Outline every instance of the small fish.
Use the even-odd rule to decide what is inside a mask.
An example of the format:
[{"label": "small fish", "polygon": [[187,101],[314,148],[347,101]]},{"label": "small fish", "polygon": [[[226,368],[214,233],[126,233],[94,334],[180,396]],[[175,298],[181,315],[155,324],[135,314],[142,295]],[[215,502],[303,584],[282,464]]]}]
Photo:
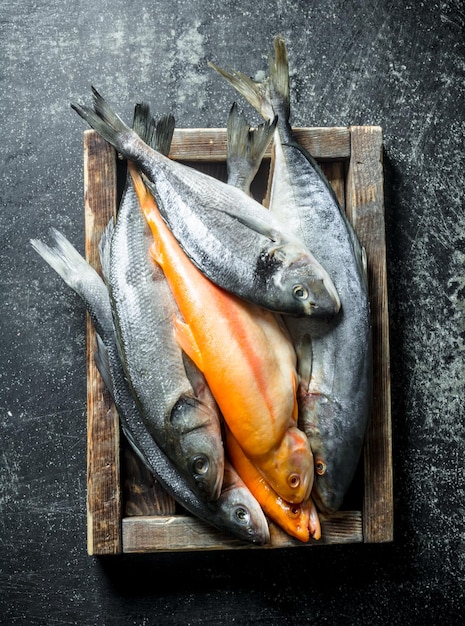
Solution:
[{"label": "small fish", "polygon": [[183,349],[203,373],[229,427],[247,454],[257,465],[280,496],[291,502],[300,502],[308,497],[313,480],[313,462],[307,438],[296,426],[297,419],[295,353],[284,328],[280,326],[274,314],[239,298],[215,285],[191,263],[162,219],[154,199],[145,186],[134,165],[130,162],[129,167],[140,203],[154,236],[153,257],[163,270],[184,320],[174,317],[176,338]]},{"label": "small fish", "polygon": [[337,315],[311,319],[297,319],[286,317],[285,321],[296,347],[300,380],[298,392],[299,424],[308,435],[315,459],[315,484],[313,495],[321,511],[330,512],[339,509],[357,466],[371,409],[372,377],[371,322],[368,295],[365,254],[352,227],[340,207],[334,193],[313,157],[296,142],[290,123],[290,98],[288,56],[282,36],[274,39],[275,57],[270,57],[270,75],[260,84],[235,70],[227,71],[210,64],[269,121],[279,116],[274,138],[275,159],[269,210],[285,222],[293,233],[299,236],[329,273],[340,299],[341,310]]},{"label": "small fish", "polygon": [[286,224],[266,211],[261,205],[238,189],[168,158],[150,147],[114,113],[103,98],[94,90],[94,108],[72,104],[72,108],[125,157],[134,162],[147,178],[147,183],[168,226],[188,256],[213,282],[247,300],[274,311],[296,315],[322,315],[335,312],[339,306],[338,295],[327,273],[295,235],[289,235]]},{"label": "small fish", "polygon": [[82,257],[62,234],[54,229],[55,247],[50,247],[38,240],[31,240],[32,246],[44,259],[83,300],[98,334],[98,351],[96,355],[96,362],[115,402],[123,430],[137,453],[167,492],[189,511],[207,523],[244,541],[259,545],[269,543],[269,531],[266,519],[259,505],[230,466],[226,466],[222,493],[216,502],[207,502],[196,494],[157,445],[144,424],[134,398],[128,386],[120,360],[108,291],[106,285],[97,273]]},{"label": "small fish", "polygon": [[[139,204],[130,175],[127,182],[114,228],[110,234],[109,259],[102,261],[109,290],[121,354],[121,360],[133,393],[137,399],[145,423],[158,444],[195,489],[199,489],[207,499],[214,500],[220,496],[224,465],[224,453],[218,409],[203,376],[191,362],[188,369],[190,377],[186,373],[186,358],[175,339],[172,327],[172,318],[179,312],[163,273],[150,256],[151,234]],[[168,152],[174,127],[174,118],[170,116],[161,119],[154,129],[147,104],[142,104],[135,107],[134,124],[135,132],[148,134],[148,141],[155,143],[163,152]]]}]

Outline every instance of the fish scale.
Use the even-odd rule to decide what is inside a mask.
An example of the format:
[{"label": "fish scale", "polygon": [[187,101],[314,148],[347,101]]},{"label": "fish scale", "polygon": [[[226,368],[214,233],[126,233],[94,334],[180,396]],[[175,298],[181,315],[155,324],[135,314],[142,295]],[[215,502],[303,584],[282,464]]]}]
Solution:
[{"label": "fish scale", "polygon": [[135,163],[145,175],[150,189],[156,199],[160,211],[169,228],[193,263],[215,283],[247,300],[274,311],[296,315],[320,315],[338,310],[339,304],[337,293],[328,274],[299,239],[287,231],[285,223],[271,215],[257,202],[238,189],[183,164],[169,159],[151,148],[114,113],[103,98],[94,89],[94,108],[72,104],[73,109],[124,156]]},{"label": "fish scale", "polygon": [[[187,376],[183,354],[174,337],[173,328],[173,317],[179,313],[162,270],[154,264],[150,254],[152,239],[150,231],[142,212],[131,179],[129,175],[109,247],[110,259],[101,263],[107,272],[106,277],[110,294],[123,367],[147,427],[158,444],[195,489],[201,490],[206,499],[216,499],[220,493],[224,467],[224,457],[218,408],[200,372],[194,372],[194,366],[190,367],[191,379]],[[135,111],[135,124],[139,131],[149,136],[151,141],[157,141],[167,134],[169,144],[174,126],[173,118],[163,118],[154,133],[148,105],[137,105]]]},{"label": "fish scale", "polygon": [[183,477],[155,442],[142,419],[137,405],[128,385],[120,360],[110,300],[106,285],[97,273],[74,248],[62,234],[54,230],[55,244],[53,248],[38,240],[31,240],[32,246],[44,259],[84,301],[97,333],[98,349],[95,359],[106,385],[114,400],[123,430],[134,450],[168,493],[190,512],[224,532],[230,533],[240,540],[260,545],[267,543],[270,538],[268,526],[264,515],[258,504],[229,464],[225,469],[224,487],[220,496],[215,502],[207,502],[191,489]]},{"label": "fish scale", "polygon": [[339,206],[335,195],[314,159],[296,142],[290,123],[289,72],[286,46],[281,36],[274,39],[275,57],[270,57],[269,77],[258,83],[236,70],[227,71],[210,64],[268,120],[278,114],[278,122],[275,134],[275,153],[273,177],[270,191],[269,210],[287,223],[290,230],[303,241],[330,275],[341,302],[341,309],[337,315],[317,319],[285,317],[285,321],[295,344],[301,381],[298,388],[299,424],[309,437],[315,461],[315,482],[313,494],[321,510],[331,512],[339,509],[356,470],[371,409],[372,374],[371,322],[368,296],[365,255],[350,224]]}]

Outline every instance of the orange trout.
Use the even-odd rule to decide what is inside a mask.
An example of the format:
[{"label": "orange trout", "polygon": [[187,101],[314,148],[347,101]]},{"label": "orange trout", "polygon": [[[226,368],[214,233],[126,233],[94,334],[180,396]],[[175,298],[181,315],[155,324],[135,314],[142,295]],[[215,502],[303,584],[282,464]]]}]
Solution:
[{"label": "orange trout", "polygon": [[296,427],[297,409],[296,395],[297,381],[295,353],[284,328],[270,312],[244,301],[214,284],[199,271],[185,254],[161,217],[154,199],[147,189],[134,164],[130,163],[129,167],[140,204],[153,234],[152,255],[164,272],[183,319],[174,316],[174,331],[179,344],[203,373],[231,431],[247,455],[257,466],[279,495],[290,502],[301,502],[308,497],[313,483],[313,460],[307,436]]}]

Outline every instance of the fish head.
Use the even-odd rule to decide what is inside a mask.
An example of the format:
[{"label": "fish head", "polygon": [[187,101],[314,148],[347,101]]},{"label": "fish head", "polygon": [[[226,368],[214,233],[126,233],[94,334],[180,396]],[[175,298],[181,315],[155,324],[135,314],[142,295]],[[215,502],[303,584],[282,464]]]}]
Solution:
[{"label": "fish head", "polygon": [[[336,289],[328,273],[310,253],[296,244],[295,246],[290,245],[286,246],[286,257],[282,261],[278,271],[273,274],[272,278],[274,289],[283,295],[286,309],[281,312],[297,316],[329,316],[337,314],[342,306]],[[277,249],[274,254],[279,254]],[[284,254],[284,249],[280,252]]]},{"label": "fish head", "polygon": [[299,504],[295,504],[285,503],[284,507],[286,514],[286,519],[281,522],[282,527],[291,535],[303,542],[307,542],[311,537],[316,540],[321,539],[321,525],[316,507],[312,499],[308,498],[303,502]]},{"label": "fish head", "polygon": [[293,504],[282,501],[282,509],[283,515],[277,520],[279,524],[287,533],[303,542],[308,542],[310,537],[311,515],[311,511],[310,502],[307,500],[299,504]]},{"label": "fish head", "polygon": [[309,497],[313,481],[314,470],[312,453],[306,435],[296,427],[290,427],[286,432],[279,445],[263,458],[256,459],[256,465],[266,479],[277,493],[285,500],[291,503],[300,503]]},{"label": "fish head", "polygon": [[348,425],[348,420],[343,420],[342,408],[336,403],[327,402],[324,406],[327,410],[321,412],[316,436],[306,428],[305,430],[309,436],[314,454],[314,480],[312,496],[319,510],[327,515],[339,510],[352,481],[359,461],[364,439],[364,429],[354,425],[351,429]]},{"label": "fish head", "polygon": [[265,516],[261,507],[232,466],[227,460],[225,464],[224,477],[222,491],[218,501],[218,505],[226,516],[228,529],[232,531],[236,537],[244,541],[259,545],[263,545],[270,542],[270,536],[268,524]]},{"label": "fish head", "polygon": [[171,438],[171,444],[177,467],[186,478],[195,491],[203,498],[209,501],[217,500],[221,492],[224,470],[224,450],[218,413],[213,407],[192,396],[183,396],[174,406],[170,414]]}]

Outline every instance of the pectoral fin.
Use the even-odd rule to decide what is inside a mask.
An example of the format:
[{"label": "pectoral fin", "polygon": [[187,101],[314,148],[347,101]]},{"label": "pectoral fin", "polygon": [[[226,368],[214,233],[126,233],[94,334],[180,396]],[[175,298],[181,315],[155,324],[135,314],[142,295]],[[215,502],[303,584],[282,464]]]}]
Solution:
[{"label": "pectoral fin", "polygon": [[241,214],[239,215],[231,211],[224,209],[216,209],[228,215],[248,228],[267,238],[271,241],[276,243],[282,241],[283,237],[282,233],[277,230],[276,228],[270,227],[269,223],[253,215],[247,215]]},{"label": "pectoral fin", "polygon": [[184,322],[180,320],[177,316],[173,316],[173,321],[175,336],[178,343],[182,349],[191,359],[200,370],[203,371],[203,358],[196,341],[192,333],[190,326]]},{"label": "pectoral fin", "polygon": [[150,256],[156,264],[160,266],[162,270],[163,268],[163,264],[164,260],[161,252],[155,242],[150,246]]}]

